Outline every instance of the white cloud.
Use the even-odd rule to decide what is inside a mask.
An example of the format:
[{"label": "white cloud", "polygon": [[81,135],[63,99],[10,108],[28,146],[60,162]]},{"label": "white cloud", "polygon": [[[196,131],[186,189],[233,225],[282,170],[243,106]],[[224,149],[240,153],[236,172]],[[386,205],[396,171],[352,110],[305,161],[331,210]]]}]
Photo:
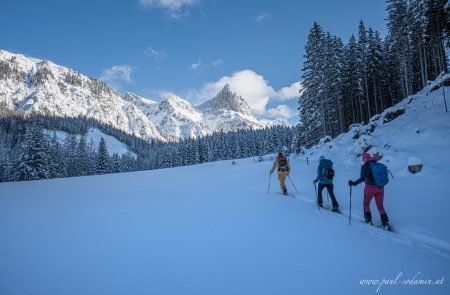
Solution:
[{"label": "white cloud", "polygon": [[201,70],[202,66],[202,60],[200,59],[198,59],[198,61],[190,65],[190,69],[193,70]]},{"label": "white cloud", "polygon": [[297,112],[286,105],[278,105],[277,107],[273,108],[267,110],[266,115],[268,118],[275,119],[283,119],[288,121],[292,118],[297,115]]},{"label": "white cloud", "polygon": [[205,62],[201,59],[198,59],[198,60],[190,65],[189,68],[191,70],[200,72],[204,70],[205,68],[210,67],[216,67],[220,66],[223,62],[221,59],[217,59],[210,62]]},{"label": "white cloud", "polygon": [[278,94],[276,98],[283,100],[297,98],[300,96],[300,92],[303,90],[302,86],[300,82],[295,82],[290,85],[291,86],[284,87],[279,90],[278,89]]},{"label": "white cloud", "polygon": [[150,46],[148,46],[144,53],[145,56],[150,57],[156,60],[157,61],[161,60],[165,58],[165,54],[164,50],[157,50]]},{"label": "white cloud", "polygon": [[197,91],[191,91],[185,96],[195,104],[199,104],[215,96],[226,84],[230,84],[231,88],[244,98],[249,105],[256,114],[261,115],[265,113],[265,108],[271,97],[276,96],[276,93],[271,86],[270,87],[263,76],[259,75],[251,70],[244,70],[233,73],[231,76],[225,76],[215,82],[208,83],[203,86],[201,90]]},{"label": "white cloud", "polygon": [[256,17],[255,16],[255,21],[257,22],[261,22],[267,20],[272,19],[272,15],[268,13],[264,12],[263,12],[260,14]]},{"label": "white cloud", "polygon": [[131,66],[125,65],[114,65],[109,69],[103,70],[102,74],[100,75],[99,80],[101,80],[108,84],[112,87],[118,90],[123,82],[129,83],[133,83],[131,76],[132,70]]},{"label": "white cloud", "polygon": [[140,0],[140,4],[145,7],[150,8],[158,8],[163,9],[167,11],[169,16],[174,19],[180,19],[187,14],[187,8],[194,6],[199,4],[199,0]]}]

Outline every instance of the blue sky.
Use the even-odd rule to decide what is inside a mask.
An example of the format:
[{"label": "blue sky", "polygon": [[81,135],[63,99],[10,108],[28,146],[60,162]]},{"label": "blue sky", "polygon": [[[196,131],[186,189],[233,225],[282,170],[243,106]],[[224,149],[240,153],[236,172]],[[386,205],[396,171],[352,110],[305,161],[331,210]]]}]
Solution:
[{"label": "blue sky", "polygon": [[2,1],[0,24],[0,49],[48,60],[75,69],[81,73],[96,78],[101,78],[121,93],[128,91],[159,101],[169,94],[176,94],[196,105],[216,94],[224,84],[228,83],[247,100],[253,109],[261,118],[284,118],[295,124],[297,117],[296,83],[300,80],[305,44],[308,32],[315,20],[333,34],[340,36],[346,42],[352,33],[356,34],[359,20],[363,19],[367,25],[385,34],[385,2],[381,0],[324,0],[320,1],[262,0],[126,0],[109,1],[99,0],[47,0],[29,1]]}]

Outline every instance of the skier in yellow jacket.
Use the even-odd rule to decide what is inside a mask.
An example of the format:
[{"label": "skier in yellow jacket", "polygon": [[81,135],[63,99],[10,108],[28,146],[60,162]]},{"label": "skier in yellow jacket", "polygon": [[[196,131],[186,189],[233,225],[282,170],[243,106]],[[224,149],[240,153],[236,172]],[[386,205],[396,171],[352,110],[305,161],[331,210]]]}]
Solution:
[{"label": "skier in yellow jacket", "polygon": [[287,159],[282,153],[279,153],[277,159],[274,163],[271,170],[270,169],[270,174],[272,174],[277,167],[278,169],[278,180],[279,178],[281,188],[283,192],[283,195],[287,195],[287,189],[285,183],[286,177],[289,176],[289,175],[291,168]]}]

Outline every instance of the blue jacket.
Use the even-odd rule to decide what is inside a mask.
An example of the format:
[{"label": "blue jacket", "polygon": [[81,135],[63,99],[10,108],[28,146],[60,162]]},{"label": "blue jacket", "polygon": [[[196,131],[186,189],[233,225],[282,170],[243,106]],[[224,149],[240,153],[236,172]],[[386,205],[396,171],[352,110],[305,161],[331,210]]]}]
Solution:
[{"label": "blue jacket", "polygon": [[320,184],[332,184],[332,180],[322,179],[322,175],[323,171],[324,168],[333,167],[333,163],[331,160],[327,159],[322,159],[321,161],[320,159],[319,165],[317,169],[317,174],[316,181],[319,181]]}]

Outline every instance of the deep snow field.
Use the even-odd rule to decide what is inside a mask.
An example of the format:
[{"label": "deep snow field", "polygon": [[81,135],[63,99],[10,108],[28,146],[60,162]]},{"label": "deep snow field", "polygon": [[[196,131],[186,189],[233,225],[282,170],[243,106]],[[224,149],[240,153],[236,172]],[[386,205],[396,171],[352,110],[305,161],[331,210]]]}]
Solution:
[{"label": "deep snow field", "polygon": [[[426,88],[413,99],[409,98],[397,106],[405,108],[407,113],[384,125],[379,118],[375,131],[354,140],[351,132],[306,151],[306,155],[290,157],[292,172],[290,176],[298,191],[287,181],[290,197],[282,196],[275,176],[269,177],[272,159],[257,163],[253,158],[213,163],[153,171],[16,183],[0,183],[0,295],[95,294],[379,294],[450,294],[450,187],[450,114],[442,111],[442,90],[429,93]],[[349,226],[349,188],[346,181],[358,178],[361,162],[358,149],[368,143],[383,156],[382,161],[388,165],[395,177],[385,188],[385,206],[396,234],[362,223],[362,184],[352,190],[352,222]],[[342,211],[340,215],[316,207],[312,181],[316,176],[317,158],[324,154],[334,162],[336,195]],[[406,169],[410,157],[419,157],[425,170],[412,176]],[[372,212],[375,223],[379,223],[379,215],[373,203]],[[329,204],[324,192],[325,206]],[[360,131],[366,127],[355,127]]]}]

